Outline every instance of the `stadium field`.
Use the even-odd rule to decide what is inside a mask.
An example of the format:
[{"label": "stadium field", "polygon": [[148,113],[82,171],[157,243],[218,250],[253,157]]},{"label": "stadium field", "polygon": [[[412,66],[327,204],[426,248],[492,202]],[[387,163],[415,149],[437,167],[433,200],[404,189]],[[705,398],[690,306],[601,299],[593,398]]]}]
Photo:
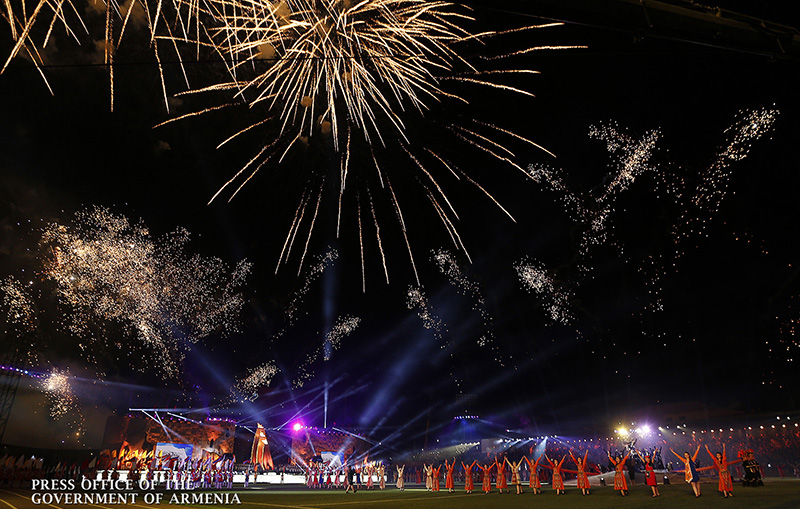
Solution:
[{"label": "stadium field", "polygon": [[499,508],[503,509],[534,508],[572,509],[617,508],[673,508],[694,507],[698,508],[789,509],[800,508],[800,480],[777,480],[768,480],[763,488],[735,488],[735,497],[726,499],[717,492],[715,484],[707,483],[702,486],[702,496],[696,499],[687,485],[674,485],[660,486],[661,496],[653,499],[647,486],[636,485],[628,497],[623,498],[607,487],[593,489],[591,495],[583,496],[574,488],[559,496],[548,490],[538,496],[528,492],[521,495],[492,493],[488,495],[481,493],[430,493],[422,489],[371,491],[361,490],[356,495],[335,491],[314,491],[284,487],[270,487],[212,493],[227,493],[228,503],[214,503],[212,496],[203,503],[192,503],[191,497],[181,500],[181,492],[165,492],[161,504],[146,503],[141,492],[132,503],[131,498],[115,503],[75,503],[71,500],[37,497],[29,490],[0,490],[0,509],[29,509],[35,507],[53,507],[57,509],[86,508],[153,507],[188,507],[209,508],[238,507],[299,509],[324,509],[369,508],[386,509]]}]

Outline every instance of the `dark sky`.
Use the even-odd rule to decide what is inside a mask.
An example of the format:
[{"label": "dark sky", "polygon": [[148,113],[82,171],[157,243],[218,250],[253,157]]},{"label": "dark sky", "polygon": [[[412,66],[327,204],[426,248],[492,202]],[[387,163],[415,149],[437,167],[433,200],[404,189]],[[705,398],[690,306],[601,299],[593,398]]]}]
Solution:
[{"label": "dark sky", "polygon": [[[460,292],[432,263],[432,250],[456,252],[430,206],[412,198],[403,206],[419,273],[433,313],[442,323],[440,334],[424,327],[416,312],[406,307],[406,292],[414,281],[401,235],[388,205],[376,205],[389,224],[381,230],[391,283],[386,286],[373,231],[365,232],[367,292],[362,294],[359,244],[353,208],[346,210],[340,239],[335,238],[335,200],[324,201],[308,255],[319,256],[331,245],[340,258],[312,284],[302,300],[300,318],[277,340],[275,336],[287,323],[282,310],[306,279],[296,276],[298,255],[275,275],[274,268],[297,204],[304,167],[299,159],[278,167],[266,167],[232,202],[207,200],[261,145],[255,136],[216,151],[214,147],[257,111],[201,117],[151,129],[165,118],[157,70],[145,54],[119,52],[115,112],[109,112],[106,76],[99,67],[68,65],[46,70],[55,94],[51,96],[34,70],[20,60],[0,77],[0,173],[0,275],[22,277],[37,270],[35,228],[42,220],[66,223],[82,208],[97,204],[146,223],[157,236],[182,225],[193,233],[192,250],[233,264],[245,257],[255,265],[247,286],[240,334],[206,339],[187,355],[182,387],[198,406],[219,405],[234,378],[254,366],[273,360],[282,372],[251,406],[216,410],[234,415],[257,413],[266,426],[281,426],[299,407],[306,423],[323,426],[321,387],[330,382],[328,423],[360,427],[379,440],[391,436],[402,447],[419,442],[428,418],[436,426],[466,411],[505,426],[547,433],[574,426],[603,434],[619,419],[638,415],[659,404],[700,402],[710,409],[749,414],[797,408],[798,382],[791,374],[797,347],[784,324],[798,318],[797,213],[798,62],[580,25],[569,26],[497,44],[577,44],[589,49],[530,54],[516,63],[543,73],[519,83],[537,94],[533,100],[495,92],[473,96],[469,108],[432,112],[424,125],[461,117],[478,116],[530,138],[557,155],[555,160],[529,147],[514,153],[520,166],[538,162],[562,169],[571,190],[589,197],[612,170],[604,142],[588,138],[589,126],[614,121],[637,137],[658,128],[662,134],[652,160],[657,169],[643,174],[615,202],[609,221],[613,243],[593,248],[588,259],[577,254],[581,227],[567,213],[559,195],[509,167],[490,163],[477,154],[460,154],[464,171],[491,191],[518,221],[514,223],[479,191],[465,182],[448,182],[448,194],[460,215],[459,230],[473,261],[455,254],[474,291]],[[660,174],[683,179],[689,191],[695,188],[740,110],[762,107],[781,110],[773,132],[755,143],[748,158],[731,165],[728,191],[702,235],[690,235],[679,247],[683,255],[675,260],[671,232],[682,211],[658,183]],[[540,260],[571,295],[572,324],[551,323],[543,297],[525,291],[513,267],[525,258]],[[306,357],[318,348],[333,319],[346,314],[363,320],[329,362],[309,366],[315,377],[301,389],[289,389]],[[87,408],[161,407],[185,403],[175,395],[112,384],[108,392],[86,391]],[[152,373],[106,365],[106,381],[156,387],[176,385]],[[476,9],[480,26],[517,26],[531,21],[512,14]],[[74,364],[53,333],[39,369]],[[91,47],[69,57],[69,41],[56,37],[52,60],[93,62]],[[649,257],[661,257],[664,274],[657,286],[647,286]],[[221,72],[214,64],[198,64],[189,69],[192,77]],[[89,427],[101,434],[102,412],[90,411]],[[189,112],[191,100],[172,100],[175,115]],[[763,1],[752,14],[768,16],[779,7]],[[655,288],[660,289],[663,311],[650,311]],[[166,78],[178,88],[177,68],[168,66]],[[399,188],[413,196],[413,179]],[[490,46],[481,51],[502,53],[506,48]],[[413,135],[428,137],[427,126]]]}]

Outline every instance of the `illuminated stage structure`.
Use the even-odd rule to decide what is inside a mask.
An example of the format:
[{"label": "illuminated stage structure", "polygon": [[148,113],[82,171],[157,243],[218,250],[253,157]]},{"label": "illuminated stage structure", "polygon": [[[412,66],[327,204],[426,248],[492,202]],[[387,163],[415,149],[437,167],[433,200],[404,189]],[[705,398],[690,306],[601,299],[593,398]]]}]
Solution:
[{"label": "illuminated stage structure", "polygon": [[292,447],[291,462],[300,465],[306,465],[313,459],[322,460],[335,466],[338,463],[354,464],[368,460],[369,451],[373,444],[363,436],[338,428],[322,428],[308,427],[296,424],[292,427]]},{"label": "illuminated stage structure", "polygon": [[254,436],[250,460],[252,465],[258,465],[262,471],[274,470],[274,465],[269,446],[269,442],[266,433],[265,429],[259,422]]},{"label": "illuminated stage structure", "polygon": [[109,451],[112,457],[120,460],[119,468],[126,468],[125,461],[129,462],[135,458],[141,459],[154,452],[158,444],[178,444],[191,445],[192,459],[218,458],[227,455],[232,455],[233,451],[236,426],[233,421],[213,417],[200,421],[175,414],[154,410],[130,409],[139,413],[120,416],[112,416],[108,418],[101,448]]}]

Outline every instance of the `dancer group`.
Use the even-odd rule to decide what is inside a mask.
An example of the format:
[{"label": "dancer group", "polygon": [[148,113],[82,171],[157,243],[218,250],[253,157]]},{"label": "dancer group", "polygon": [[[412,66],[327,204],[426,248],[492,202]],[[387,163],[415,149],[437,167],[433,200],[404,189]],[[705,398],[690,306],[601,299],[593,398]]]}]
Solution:
[{"label": "dancer group", "polygon": [[[552,458],[543,453],[535,459],[523,456],[516,462],[498,456],[491,461],[480,462],[476,460],[469,464],[462,462],[465,492],[470,495],[475,489],[474,474],[479,473],[481,481],[481,489],[486,495],[496,490],[501,494],[514,492],[518,495],[523,493],[522,465],[527,463],[529,475],[528,486],[535,495],[543,492],[539,473],[541,468],[551,470],[551,486],[557,495],[566,494],[563,473],[573,473],[577,479],[577,487],[584,496],[591,494],[589,476],[601,474],[599,470],[589,467],[587,450],[581,455],[570,451],[559,458]],[[684,464],[684,469],[674,472],[684,473],[686,482],[690,485],[695,496],[700,497],[699,472],[715,469],[718,473],[719,489],[725,498],[733,496],[732,478],[728,467],[749,458],[757,466],[757,462],[747,455],[733,461],[728,460],[726,448],[723,444],[722,451],[714,453],[706,446],[707,451],[714,464],[700,468],[695,464],[701,446],[692,454],[685,452],[681,455],[670,449]],[[630,448],[623,453],[607,451],[608,460],[614,468],[614,488],[623,498],[630,493],[625,470],[629,458],[635,454],[641,461],[645,475],[645,484],[650,488],[653,499],[660,496],[655,466],[657,457],[655,451],[641,451]],[[455,457],[451,461],[445,460],[443,464],[423,464],[426,489],[431,492],[440,492],[442,476],[447,492],[454,492],[454,469],[457,463]],[[403,473],[405,466],[397,466],[398,487],[404,486]],[[506,472],[510,472],[510,488]],[[574,464],[574,469],[564,468]]]},{"label": "dancer group", "polygon": [[680,460],[684,463],[685,481],[691,485],[696,499],[701,496],[699,477],[699,471],[715,469],[718,471],[718,491],[722,492],[725,498],[733,496],[732,478],[728,469],[729,465],[741,462],[743,458],[728,462],[725,444],[723,444],[723,448],[721,452],[712,453],[707,445],[705,447],[713,462],[710,466],[699,468],[695,464],[701,447],[699,444],[693,456],[687,451],[680,455],[670,448],[670,451]]},{"label": "dancer group", "polygon": [[[511,461],[506,457],[501,459],[497,457],[491,462],[480,463],[476,460],[469,464],[461,463],[465,473],[465,492],[471,494],[474,489],[473,473],[476,466],[481,472],[481,489],[486,495],[492,492],[492,478],[494,477],[494,488],[502,494],[511,492],[506,473],[506,467],[511,475],[511,483],[517,495],[524,494],[521,470],[523,462],[527,463],[530,474],[529,485],[534,494],[541,494],[542,486],[538,473],[539,467],[552,469],[552,488],[560,495],[566,493],[561,472],[568,472],[576,474],[578,479],[578,485],[583,495],[588,495],[590,488],[588,477],[589,473],[600,473],[587,471],[586,466],[587,450],[582,457],[575,457],[570,451],[569,455],[577,470],[568,470],[563,468],[567,455],[556,461],[543,454],[533,461],[525,456],[515,462]],[[426,490],[433,492],[439,492],[442,466],[426,465],[422,466],[426,477]],[[445,487],[449,492],[454,492],[453,472],[456,462],[454,457],[452,462],[444,461]],[[544,456],[547,463],[540,462]]]},{"label": "dancer group", "polygon": [[[336,489],[343,488],[347,492],[355,492],[361,489],[370,490],[374,488],[385,491],[386,485],[386,466],[382,463],[367,463],[352,465],[342,464],[334,466],[326,462],[310,462],[306,467],[306,484],[308,488],[317,489]],[[402,487],[398,483],[398,488]]]}]

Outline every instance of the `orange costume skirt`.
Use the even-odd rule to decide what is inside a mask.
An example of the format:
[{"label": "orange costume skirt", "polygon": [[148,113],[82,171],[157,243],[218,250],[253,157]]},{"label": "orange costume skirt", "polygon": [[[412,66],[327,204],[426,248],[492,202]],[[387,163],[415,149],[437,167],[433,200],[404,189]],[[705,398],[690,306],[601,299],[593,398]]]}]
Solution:
[{"label": "orange costume skirt", "polygon": [[614,480],[614,490],[622,490],[627,491],[628,489],[627,482],[625,478],[624,472],[620,470],[616,470]]},{"label": "orange costume skirt", "polygon": [[560,472],[555,472],[554,470],[552,478],[552,485],[553,489],[558,490],[565,490],[565,489],[562,477]]},{"label": "orange costume skirt", "polygon": [[584,471],[579,471],[577,477],[577,484],[579,489],[588,489],[590,488],[590,484],[588,480],[588,477]]},{"label": "orange costume skirt", "polygon": [[718,490],[723,491],[732,492],[732,483],[731,476],[729,472],[726,467],[726,469],[720,469],[719,474],[719,486]]}]

